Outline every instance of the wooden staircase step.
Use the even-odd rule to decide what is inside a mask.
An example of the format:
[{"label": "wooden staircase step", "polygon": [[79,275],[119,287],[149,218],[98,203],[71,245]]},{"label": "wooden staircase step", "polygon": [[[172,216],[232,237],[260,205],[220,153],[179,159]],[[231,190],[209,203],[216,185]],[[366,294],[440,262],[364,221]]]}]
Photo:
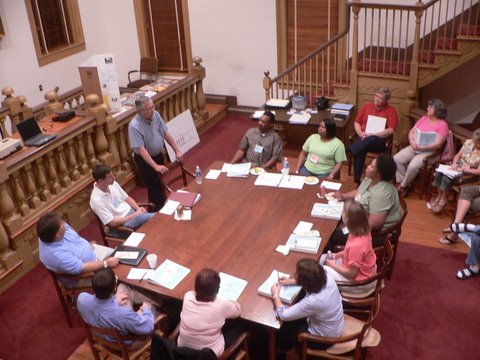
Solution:
[{"label": "wooden staircase step", "polygon": [[480,37],[480,25],[475,25],[461,24],[457,29],[457,38],[460,36],[476,36]]},{"label": "wooden staircase step", "polygon": [[358,71],[381,73],[385,73],[395,75],[403,75],[408,76],[410,73],[410,64],[402,61],[397,61],[381,60],[364,58],[359,60],[358,65]]},{"label": "wooden staircase step", "polygon": [[457,39],[448,37],[441,37],[437,38],[435,50],[456,50],[458,47],[458,43]]}]

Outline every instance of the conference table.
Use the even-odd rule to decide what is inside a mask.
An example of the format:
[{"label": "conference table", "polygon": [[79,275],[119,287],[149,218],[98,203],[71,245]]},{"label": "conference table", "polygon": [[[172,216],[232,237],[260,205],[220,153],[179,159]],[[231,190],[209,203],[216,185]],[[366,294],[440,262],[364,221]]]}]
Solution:
[{"label": "conference table", "polygon": [[[192,218],[188,221],[175,221],[172,215],[158,214],[136,231],[146,234],[139,246],[158,256],[157,266],[167,259],[191,269],[190,273],[172,290],[145,281],[126,279],[131,267],[126,265],[119,266],[114,270],[121,282],[157,293],[162,296],[181,300],[186,292],[194,289],[194,280],[197,272],[206,267],[246,280],[248,283],[238,300],[242,307],[241,318],[266,327],[270,335],[270,358],[275,358],[275,330],[281,326],[275,315],[272,300],[257,293],[257,289],[269,276],[273,269],[294,275],[297,260],[306,257],[318,259],[326,242],[336,226],[337,221],[313,218],[310,213],[315,202],[321,202],[317,195],[318,185],[304,185],[302,190],[254,185],[257,176],[251,175],[246,178],[232,178],[223,173],[215,180],[204,179],[202,184],[190,183],[184,190],[201,193],[202,199],[192,208]],[[319,230],[322,240],[319,251],[317,255],[295,252],[291,252],[286,256],[275,250],[278,245],[284,245],[300,220],[313,223],[312,229]],[[222,169],[223,162],[216,161],[203,174],[207,174],[209,169]],[[137,267],[149,268],[145,257]]]}]

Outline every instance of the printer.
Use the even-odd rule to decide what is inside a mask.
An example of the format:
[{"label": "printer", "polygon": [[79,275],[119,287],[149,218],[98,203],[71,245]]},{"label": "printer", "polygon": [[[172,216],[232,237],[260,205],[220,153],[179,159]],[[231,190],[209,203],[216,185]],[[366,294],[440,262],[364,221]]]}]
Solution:
[{"label": "printer", "polygon": [[5,158],[11,154],[21,149],[22,148],[22,144],[21,140],[17,139],[10,138],[6,138],[1,140],[0,141],[0,160]]}]

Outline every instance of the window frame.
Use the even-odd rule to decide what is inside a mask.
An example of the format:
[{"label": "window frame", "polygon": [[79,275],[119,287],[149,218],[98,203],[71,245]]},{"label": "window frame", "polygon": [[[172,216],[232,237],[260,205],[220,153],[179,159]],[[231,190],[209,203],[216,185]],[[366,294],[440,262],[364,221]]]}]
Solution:
[{"label": "window frame", "polygon": [[64,20],[69,22],[72,33],[71,44],[55,50],[51,51],[46,54],[42,52],[41,43],[38,36],[36,20],[35,19],[34,13],[37,9],[33,9],[31,0],[25,0],[26,7],[34,45],[35,50],[39,66],[43,66],[67,57],[85,50],[86,46],[84,37],[82,24],[78,4],[78,0],[58,0],[63,2],[63,6],[67,8],[70,19]]}]

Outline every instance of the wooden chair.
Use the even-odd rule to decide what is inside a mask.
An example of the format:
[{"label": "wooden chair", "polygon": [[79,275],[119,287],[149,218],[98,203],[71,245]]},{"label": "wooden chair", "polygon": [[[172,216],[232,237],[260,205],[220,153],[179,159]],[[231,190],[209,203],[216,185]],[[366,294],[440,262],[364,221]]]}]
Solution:
[{"label": "wooden chair", "polygon": [[[183,162],[176,160],[175,162],[171,162],[164,165],[170,170],[164,178],[165,181],[163,182],[165,186],[165,190],[170,193],[174,191],[172,187],[178,180],[182,180],[183,187],[188,185],[188,177],[195,178],[195,176],[193,172],[189,170],[184,166]],[[178,169],[178,174],[177,172]]]},{"label": "wooden chair", "polygon": [[[366,321],[362,321],[344,313],[344,330],[342,336],[338,337],[326,337],[314,335],[307,332],[300,333],[298,337],[301,348],[301,359],[304,360],[312,358],[341,359],[365,359],[368,347],[374,347],[379,345],[381,337],[380,333],[372,327],[373,321],[378,313],[379,307],[379,302],[377,297],[373,306],[373,310]],[[331,344],[333,345],[325,350],[314,349],[311,344],[313,343]]]},{"label": "wooden chair", "polygon": [[55,273],[54,271],[47,269],[54,283],[56,291],[63,309],[67,322],[71,328],[73,325],[73,316],[78,316],[76,305],[76,300],[78,296],[81,292],[86,292],[93,293],[92,285],[79,287],[70,288],[65,286],[62,280],[78,281],[85,280],[85,282],[89,279],[91,280],[94,274],[90,273],[78,275],[72,275]]},{"label": "wooden chair", "polygon": [[[96,213],[91,209],[96,221],[97,226],[101,234],[104,245],[108,247],[112,243],[116,245],[122,244],[131,233],[135,230],[126,226],[120,226],[116,228],[116,230],[126,234],[125,238],[116,236],[111,232],[111,228],[103,223]],[[152,203],[138,203],[139,206],[146,207],[149,211],[153,211],[155,205]]]},{"label": "wooden chair", "polygon": [[[151,83],[157,79],[158,73],[158,60],[154,57],[141,57],[140,62],[140,70],[132,70],[128,72],[128,78],[129,82],[126,87],[133,88],[139,88],[143,86]],[[139,78],[132,81],[131,75],[135,73],[139,73]]]},{"label": "wooden chair", "polygon": [[[151,342],[152,335],[121,334],[116,328],[104,328],[91,325],[83,321],[87,333],[87,337],[95,360],[100,360],[105,358],[129,360],[142,359],[149,359]],[[163,336],[162,329],[168,321],[166,314],[159,314],[155,320],[155,328],[154,333]]]},{"label": "wooden chair", "polygon": [[248,344],[249,332],[243,332],[235,341],[235,342],[225,349],[223,353],[217,358],[212,350],[207,348],[199,350],[196,350],[185,347],[177,347],[176,342],[179,334],[180,324],[177,327],[167,339],[156,336],[152,339],[152,356],[150,360],[171,360],[206,359],[214,359],[223,360],[232,359],[239,360],[243,359],[250,360],[249,353]]},{"label": "wooden chair", "polygon": [[399,241],[401,235],[403,223],[408,213],[408,210],[406,200],[398,193],[400,205],[402,211],[402,215],[400,220],[398,223],[394,224],[383,230],[374,232],[372,230],[372,238],[379,237],[387,237],[389,233],[392,235],[390,239],[391,244],[393,249],[393,256],[390,263],[389,267],[387,271],[387,278],[390,279],[392,275]]},{"label": "wooden chair", "polygon": [[[391,156],[392,155],[393,143],[393,134],[385,139],[385,153]],[[348,171],[348,175],[351,176],[354,159],[353,155],[349,150],[347,153]],[[380,154],[378,153],[372,152],[368,152],[366,155],[365,164],[367,165]],[[349,136],[349,144],[353,144],[356,140],[359,137],[355,134],[353,134]],[[364,167],[363,172],[364,174],[365,169]]]}]

